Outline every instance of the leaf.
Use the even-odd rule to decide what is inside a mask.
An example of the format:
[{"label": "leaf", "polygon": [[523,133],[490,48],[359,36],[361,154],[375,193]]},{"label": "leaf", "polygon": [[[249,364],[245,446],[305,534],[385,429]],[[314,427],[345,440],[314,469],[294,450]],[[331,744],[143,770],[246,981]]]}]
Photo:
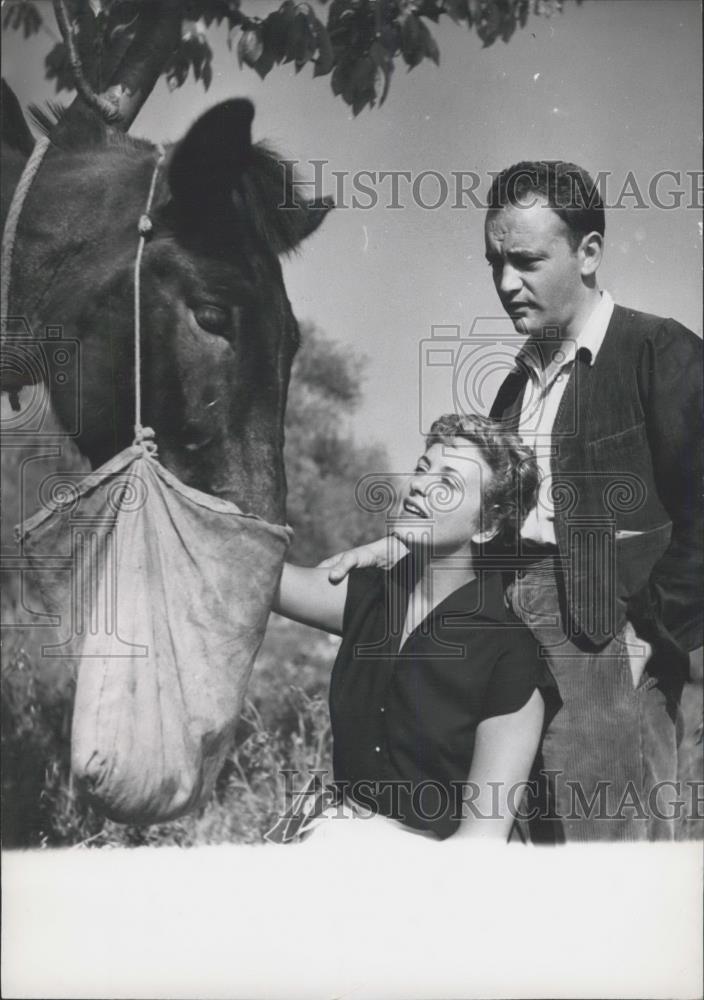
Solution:
[{"label": "leaf", "polygon": [[401,31],[400,26],[396,23],[391,24],[384,24],[379,35],[379,39],[392,57],[400,50],[401,44]]},{"label": "leaf", "polygon": [[[379,40],[375,40],[370,49],[370,55],[375,65],[383,76],[383,81],[382,92],[378,103],[382,105],[386,98],[389,90],[391,77],[394,66],[392,56]],[[375,81],[375,92],[376,90],[376,79]]]},{"label": "leaf", "polygon": [[42,24],[42,18],[34,4],[29,4],[27,7],[27,11],[25,16],[24,31],[24,37],[25,39],[38,32]]},{"label": "leaf", "polygon": [[402,23],[401,34],[401,51],[404,59],[408,66],[412,68],[419,64],[423,58],[423,43],[421,39],[420,22],[415,14],[411,13],[406,16]]},{"label": "leaf", "polygon": [[445,0],[445,8],[448,15],[457,23],[468,18],[469,14],[467,0]]},{"label": "leaf", "polygon": [[483,43],[484,47],[489,47],[497,38],[501,29],[502,21],[501,13],[496,0],[483,0],[481,11],[476,27],[477,33]]},{"label": "leaf", "polygon": [[226,19],[231,28],[242,19],[239,13],[239,0],[201,0],[191,0],[186,6],[185,17],[196,21],[201,19],[207,28],[214,22],[219,25]]},{"label": "leaf", "polygon": [[364,55],[353,63],[342,94],[344,101],[351,105],[355,116],[368,104],[373,105],[375,101],[375,89],[376,67],[370,55]]},{"label": "leaf", "polygon": [[187,52],[183,43],[171,56],[165,68],[164,73],[168,88],[172,91],[180,87],[186,82],[190,68],[190,60],[187,55]]},{"label": "leaf", "polygon": [[515,31],[516,27],[516,21],[511,13],[508,13],[504,18],[501,33],[501,37],[504,43],[508,43]]},{"label": "leaf", "polygon": [[249,29],[242,32],[237,45],[237,53],[240,67],[244,64],[253,68],[263,54],[264,46],[260,32],[255,29]]},{"label": "leaf", "polygon": [[278,15],[284,42],[284,48],[282,58],[284,58],[287,50],[290,34],[294,27],[297,11],[295,3],[290,0],[284,0],[277,13]]},{"label": "leaf", "polygon": [[302,67],[315,50],[313,42],[312,35],[307,16],[302,10],[295,14],[288,33],[286,52],[283,62],[295,61],[298,70]]},{"label": "leaf", "polygon": [[275,63],[275,60],[271,50],[264,45],[264,49],[259,59],[252,68],[257,72],[261,79],[264,79],[273,67]]},{"label": "leaf", "polygon": [[[516,8],[520,26],[521,28],[525,28],[528,20],[529,12],[529,0],[518,0],[517,8]],[[577,0],[578,4],[582,0]]]},{"label": "leaf", "polygon": [[440,14],[445,12],[445,4],[439,0],[421,0],[421,4],[416,4],[416,9],[419,16],[426,17],[433,21],[434,23],[438,23]]},{"label": "leaf", "polygon": [[42,24],[42,17],[34,3],[23,0],[21,2],[8,5],[5,10],[2,23],[4,29],[17,30],[21,28],[24,40],[38,32]]},{"label": "leaf", "polygon": [[318,55],[315,61],[315,66],[313,76],[316,77],[325,75],[332,70],[334,63],[334,54],[332,44],[326,27],[316,18],[314,28]]},{"label": "leaf", "polygon": [[273,62],[279,62],[283,59],[286,49],[286,29],[280,12],[276,11],[269,15],[262,23],[262,39],[265,52],[269,53]]},{"label": "leaf", "polygon": [[340,96],[343,92],[345,88],[350,65],[343,63],[338,63],[334,69],[331,80],[331,87],[335,96]]},{"label": "leaf", "polygon": [[429,58],[437,65],[439,65],[440,55],[438,45],[425,24],[419,20],[419,28],[421,45],[423,54]]},{"label": "leaf", "polygon": [[71,90],[75,88],[74,81],[66,48],[63,43],[57,43],[47,55],[45,59],[45,75],[48,81],[54,79],[55,83],[56,92],[63,90]]}]

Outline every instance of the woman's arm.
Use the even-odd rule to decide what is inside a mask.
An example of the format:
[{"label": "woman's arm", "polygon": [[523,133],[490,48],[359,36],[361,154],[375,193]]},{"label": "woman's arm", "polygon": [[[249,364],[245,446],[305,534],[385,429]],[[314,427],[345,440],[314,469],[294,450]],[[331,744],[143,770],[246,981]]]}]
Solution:
[{"label": "woman's arm", "polygon": [[465,811],[471,813],[463,821],[453,840],[461,838],[473,839],[496,838],[507,840],[514,820],[513,812],[520,807],[523,791],[521,783],[527,781],[540,741],[545,707],[541,692],[536,688],[526,704],[519,710],[509,714],[491,717],[482,721],[477,728],[474,751],[469,775],[470,795],[465,796],[467,803]]},{"label": "woman's arm", "polygon": [[329,581],[327,569],[301,567],[285,563],[283,570],[280,585],[273,604],[273,610],[286,617],[305,624],[337,634],[341,634],[348,583],[347,577],[340,584],[334,585]]}]

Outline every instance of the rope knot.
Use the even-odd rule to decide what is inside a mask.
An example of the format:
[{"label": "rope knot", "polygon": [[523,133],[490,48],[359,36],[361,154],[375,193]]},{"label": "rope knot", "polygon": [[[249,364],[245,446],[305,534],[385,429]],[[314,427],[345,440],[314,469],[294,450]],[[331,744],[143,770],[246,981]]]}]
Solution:
[{"label": "rope knot", "polygon": [[152,221],[149,215],[145,213],[141,215],[138,224],[138,231],[140,235],[145,238],[150,235],[153,229]]},{"label": "rope knot", "polygon": [[153,457],[157,455],[157,445],[155,439],[155,431],[150,427],[137,426],[134,440],[133,445],[141,448],[144,453]]}]

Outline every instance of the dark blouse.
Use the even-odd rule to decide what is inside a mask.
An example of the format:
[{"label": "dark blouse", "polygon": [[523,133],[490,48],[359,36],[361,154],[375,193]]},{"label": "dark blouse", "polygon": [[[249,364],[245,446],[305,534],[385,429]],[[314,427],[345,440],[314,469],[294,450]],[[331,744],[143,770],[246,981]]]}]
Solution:
[{"label": "dark blouse", "polygon": [[501,574],[486,571],[445,598],[408,637],[400,650],[399,641],[413,579],[412,560],[405,558],[389,573],[374,569],[355,570],[350,574],[343,623],[343,638],[331,677],[330,703],[335,781],[351,799],[417,829],[432,830],[442,840],[455,832],[460,822],[477,727],[483,719],[520,710],[538,686],[546,702],[546,717],[551,717],[560,704],[557,688],[530,631],[506,608]]}]

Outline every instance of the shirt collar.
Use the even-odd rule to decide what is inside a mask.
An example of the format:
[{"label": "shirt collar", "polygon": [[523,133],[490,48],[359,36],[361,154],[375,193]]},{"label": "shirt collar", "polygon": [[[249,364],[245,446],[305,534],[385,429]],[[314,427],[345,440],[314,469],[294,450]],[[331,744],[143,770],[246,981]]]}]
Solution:
[{"label": "shirt collar", "polygon": [[524,373],[527,369],[532,378],[542,372],[548,374],[556,371],[572,363],[580,350],[588,361],[589,365],[593,366],[606,334],[613,313],[614,303],[608,291],[603,290],[600,295],[600,299],[590,314],[577,337],[561,345],[556,345],[558,350],[557,357],[553,361],[553,352],[555,348],[550,340],[530,338],[519,351],[514,364],[514,373]]},{"label": "shirt collar", "polygon": [[471,619],[487,619],[497,622],[504,623],[507,619],[502,575],[497,571],[485,570],[478,572],[476,578],[452,593],[446,600],[439,604],[436,610],[440,612],[442,625],[467,625]]},{"label": "shirt collar", "polygon": [[572,344],[573,352],[584,349],[589,355],[589,364],[593,365],[603,342],[614,308],[614,302],[608,291],[603,290],[599,301],[587,320],[576,340],[576,344]]},{"label": "shirt collar", "polygon": [[[487,619],[505,624],[507,618],[502,574],[495,570],[479,570],[475,578],[454,591],[432,609],[429,616],[435,618],[441,625],[454,626],[465,625],[474,619]],[[414,572],[412,558],[409,554],[398,562],[389,573],[389,583],[395,590],[400,591],[398,599],[402,602],[404,609]]]}]

